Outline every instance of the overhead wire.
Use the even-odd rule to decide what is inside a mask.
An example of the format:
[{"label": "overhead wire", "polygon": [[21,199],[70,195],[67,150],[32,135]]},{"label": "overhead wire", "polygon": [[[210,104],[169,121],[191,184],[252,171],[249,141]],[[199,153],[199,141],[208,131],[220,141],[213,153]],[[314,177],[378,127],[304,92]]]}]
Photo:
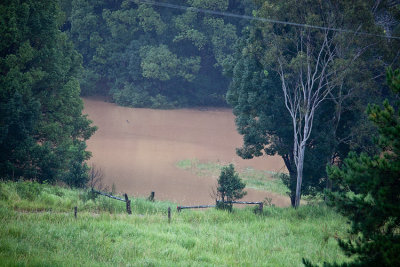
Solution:
[{"label": "overhead wire", "polygon": [[175,9],[183,10],[187,11],[188,10],[196,12],[214,15],[236,18],[251,20],[253,20],[270,23],[288,25],[299,27],[309,28],[330,31],[334,31],[344,33],[348,33],[357,35],[361,35],[373,37],[378,37],[383,38],[400,40],[400,36],[395,36],[375,34],[371,33],[346,29],[337,28],[306,24],[287,21],[283,21],[274,19],[270,19],[252,16],[235,14],[234,13],[205,9],[187,6],[178,5],[169,3],[165,3],[148,0],[139,0],[139,2],[150,5],[163,7]]}]

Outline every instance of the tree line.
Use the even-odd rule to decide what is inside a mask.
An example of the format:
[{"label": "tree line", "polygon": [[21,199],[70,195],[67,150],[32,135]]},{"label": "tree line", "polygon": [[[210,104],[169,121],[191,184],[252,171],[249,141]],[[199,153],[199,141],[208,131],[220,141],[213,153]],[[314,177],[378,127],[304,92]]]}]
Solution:
[{"label": "tree line", "polygon": [[86,149],[86,142],[96,129],[86,117],[82,115],[83,103],[80,97],[80,88],[81,56],[76,50],[66,34],[60,30],[63,20],[62,12],[57,1],[46,0],[40,1],[19,1],[7,0],[0,3],[0,115],[0,178],[13,180],[28,179],[52,183],[60,181],[72,186],[85,186],[87,179],[87,173],[88,167],[85,162],[91,155]]},{"label": "tree line", "polygon": [[62,1],[66,16],[63,28],[73,42],[77,50],[82,54],[84,70],[81,80],[82,95],[101,94],[106,95],[119,105],[135,107],[169,108],[187,106],[226,106],[225,95],[230,79],[223,75],[224,66],[231,63],[234,45],[241,30],[248,22],[196,12],[190,8],[201,8],[217,11],[244,14],[251,12],[253,5],[251,0],[240,1],[236,0],[199,0],[169,1],[169,3],[190,7],[184,11],[149,5],[137,0],[118,0],[114,1],[102,0],[93,1],[82,0]]}]

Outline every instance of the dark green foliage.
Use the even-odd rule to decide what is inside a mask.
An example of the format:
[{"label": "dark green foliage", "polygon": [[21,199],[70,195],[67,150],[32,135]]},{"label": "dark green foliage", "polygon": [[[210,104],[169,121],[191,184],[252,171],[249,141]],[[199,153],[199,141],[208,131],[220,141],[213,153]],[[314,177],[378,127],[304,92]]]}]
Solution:
[{"label": "dark green foliage", "polygon": [[0,101],[0,112],[2,115],[0,119],[0,149],[2,152],[0,156],[0,169],[3,174],[7,174],[12,177],[27,176],[35,173],[34,167],[27,164],[30,160],[36,162],[38,159],[36,153],[40,148],[36,143],[32,135],[35,123],[38,118],[40,105],[38,101],[31,101],[27,99],[23,101],[22,96],[19,92],[15,91],[11,98],[9,98],[7,102]]},{"label": "dark green foliage", "polygon": [[[243,26],[243,21],[214,16],[190,11],[182,11],[154,6],[136,1],[74,0],[71,5],[64,4],[66,14],[71,14],[65,23],[67,31],[78,50],[82,55],[85,69],[81,81],[82,95],[99,94],[109,94],[115,102],[121,105],[137,107],[168,108],[180,106],[197,105],[217,106],[226,105],[224,97],[230,80],[222,75],[222,67],[231,61],[232,48],[237,38],[237,33]],[[239,13],[249,12],[252,6],[249,1],[222,0],[171,1],[179,5]]]},{"label": "dark green foliage", "polygon": [[[294,206],[294,200],[296,185],[296,170],[293,158],[293,130],[290,118],[285,106],[279,79],[274,71],[269,72],[265,70],[262,64],[255,54],[250,52],[251,47],[260,43],[255,37],[247,34],[238,45],[235,56],[234,65],[231,71],[232,81],[227,97],[228,103],[232,105],[238,132],[243,135],[243,147],[237,150],[238,155],[246,159],[264,155],[281,155],[290,174],[281,176],[282,180],[289,189],[288,193]],[[331,114],[317,114],[316,120],[322,124],[315,126],[314,131],[311,137],[312,143],[306,152],[307,161],[304,166],[304,173],[305,177],[302,188],[304,194],[313,194],[317,191],[321,191],[325,185],[321,180],[325,175],[325,165],[329,160],[332,137],[325,131],[331,128]],[[327,158],[321,161],[321,154]],[[260,46],[261,51],[266,48]]]},{"label": "dark green foliage", "polygon": [[[277,58],[279,54],[288,70],[286,79],[293,79],[295,85],[296,71],[301,63],[305,65],[304,54],[295,52],[300,33],[310,33],[313,46],[317,47],[323,40],[324,32],[286,25],[257,22],[253,22],[251,26],[244,29],[242,36],[238,41],[232,61],[226,65],[226,73],[233,77],[227,96],[228,103],[232,105],[238,131],[243,137],[243,147],[236,152],[244,159],[266,155],[280,154],[290,175],[283,177],[293,204],[296,185],[296,169],[293,153],[293,131],[292,120],[286,107],[280,79],[278,75],[279,64]],[[399,43],[377,38],[339,34],[332,32],[327,37],[335,48],[335,59],[328,68],[335,76],[335,87],[331,92],[331,96],[320,104],[314,116],[311,134],[306,144],[303,174],[304,178],[301,188],[302,195],[321,193],[324,188],[337,189],[327,178],[326,164],[335,164],[340,165],[350,149],[366,150],[370,153],[376,152],[376,146],[367,138],[377,130],[366,120],[364,112],[367,103],[380,101],[382,92],[375,89],[383,84],[383,66],[390,64],[399,65],[399,58],[392,56],[397,53]],[[375,1],[280,1],[256,1],[258,7],[254,12],[258,17],[275,18],[285,21],[332,27],[353,29],[356,25],[369,32],[383,33],[383,26],[373,18],[376,13],[385,13],[388,9],[386,2],[374,7]],[[356,53],[366,47],[365,51],[354,59]]]},{"label": "dark green foliage", "polygon": [[81,164],[87,159],[87,155],[85,151],[87,145],[83,142],[80,142],[75,145],[70,146],[69,150],[70,158],[71,158],[68,164],[68,171],[63,179],[64,182],[71,186],[78,187],[85,187],[89,179],[88,175],[89,167],[85,164]]},{"label": "dark green foliage", "polygon": [[219,208],[231,210],[232,208],[232,203],[223,203],[226,202],[234,201],[241,198],[247,194],[247,192],[242,190],[247,186],[241,180],[239,176],[235,171],[233,164],[228,165],[222,168],[221,173],[218,179],[217,195],[219,202],[217,202],[217,207]]},{"label": "dark green foliage", "polygon": [[381,151],[372,157],[364,153],[358,155],[351,152],[341,168],[331,166],[328,171],[331,178],[337,181],[343,187],[343,191],[330,194],[332,204],[352,222],[351,233],[353,237],[349,240],[340,240],[339,244],[347,254],[356,256],[355,261],[348,266],[400,266],[400,234],[399,229],[400,219],[400,105],[398,98],[400,91],[400,70],[393,71],[389,69],[388,74],[388,83],[396,96],[397,102],[394,106],[390,105],[388,100],[384,101],[383,106],[371,105],[367,108],[369,119],[378,127],[379,135],[376,141]]},{"label": "dark green foliage", "polygon": [[85,172],[86,166],[84,162],[90,155],[85,149],[85,142],[95,131],[86,117],[82,115],[83,103],[79,96],[80,92],[78,77],[81,70],[81,57],[74,49],[71,42],[67,41],[67,36],[59,30],[62,19],[62,14],[59,9],[57,1],[3,1],[0,5],[0,30],[2,38],[0,42],[0,137],[0,176],[4,179],[32,179],[41,182],[45,181],[52,182],[62,180],[71,185],[80,186],[86,183]]}]

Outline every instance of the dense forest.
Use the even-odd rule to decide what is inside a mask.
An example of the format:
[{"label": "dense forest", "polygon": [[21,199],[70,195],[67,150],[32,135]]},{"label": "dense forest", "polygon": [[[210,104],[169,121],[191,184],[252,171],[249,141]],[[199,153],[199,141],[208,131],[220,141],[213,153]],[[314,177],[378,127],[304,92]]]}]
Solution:
[{"label": "dense forest", "polygon": [[[180,10],[154,6],[137,1],[95,1],[75,0],[71,1],[63,1],[66,17],[63,30],[68,33],[76,48],[82,54],[84,70],[81,81],[82,95],[103,94],[111,97],[113,101],[123,106],[162,108],[189,106],[226,106],[225,94],[229,84],[229,78],[223,75],[224,66],[232,64],[232,53],[239,34],[248,21],[200,13],[190,9]],[[248,14],[253,8],[252,1],[202,0],[190,0],[186,1],[172,1],[168,3],[223,12],[232,12],[240,14]]]},{"label": "dense forest", "polygon": [[[400,138],[399,100],[400,76],[400,5],[390,0],[335,0],[325,1],[303,0],[214,0],[158,1],[175,7],[170,8],[138,0],[82,0],[64,1],[5,0],[0,5],[0,180],[33,180],[43,183],[62,182],[73,187],[86,187],[88,174],[86,142],[97,129],[87,117],[82,115],[83,105],[81,96],[101,95],[120,105],[134,107],[168,108],[208,106],[233,107],[238,132],[243,136],[243,145],[236,153],[246,159],[268,155],[281,155],[288,172],[279,175],[287,187],[292,206],[298,208],[303,195],[316,196],[335,208],[352,222],[351,231],[358,238],[338,242],[348,255],[357,255],[353,258],[355,266],[395,266],[399,264],[400,186],[399,142]],[[305,258],[305,265],[313,265]]]},{"label": "dense forest", "polygon": [[1,21],[0,28],[1,37],[0,44],[0,144],[0,176],[4,179],[17,180],[21,178],[53,183],[57,181],[62,181],[71,186],[86,186],[88,166],[85,161],[90,157],[90,153],[86,151],[86,142],[97,128],[90,125],[91,121],[82,115],[83,103],[80,97],[79,75],[82,70],[80,55],[74,48],[66,33],[61,32],[60,28],[63,23],[63,14],[55,0],[43,1],[3,1],[0,6]]}]

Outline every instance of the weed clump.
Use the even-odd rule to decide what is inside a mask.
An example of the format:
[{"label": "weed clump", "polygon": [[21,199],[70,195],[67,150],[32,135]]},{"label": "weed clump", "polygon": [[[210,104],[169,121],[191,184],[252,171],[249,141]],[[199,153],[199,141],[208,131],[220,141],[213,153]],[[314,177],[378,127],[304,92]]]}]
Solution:
[{"label": "weed clump", "polygon": [[21,199],[24,199],[32,201],[34,200],[41,194],[42,190],[43,187],[37,182],[23,181],[21,181],[16,183],[16,189],[17,193]]}]

